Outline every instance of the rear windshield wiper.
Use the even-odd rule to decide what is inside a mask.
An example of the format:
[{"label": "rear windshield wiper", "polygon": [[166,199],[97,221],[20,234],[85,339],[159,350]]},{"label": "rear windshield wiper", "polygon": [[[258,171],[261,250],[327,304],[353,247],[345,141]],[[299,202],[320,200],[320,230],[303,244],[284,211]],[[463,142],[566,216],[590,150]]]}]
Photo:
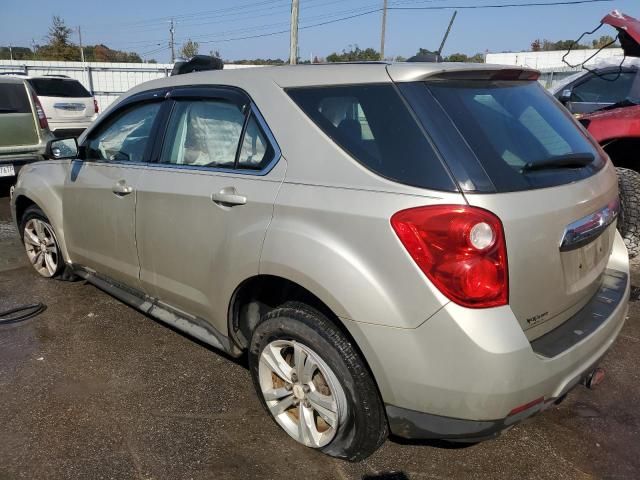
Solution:
[{"label": "rear windshield wiper", "polygon": [[527,172],[541,170],[568,168],[582,168],[590,164],[595,160],[595,156],[590,153],[574,153],[570,154],[552,157],[539,161],[526,163],[521,169],[521,172]]}]

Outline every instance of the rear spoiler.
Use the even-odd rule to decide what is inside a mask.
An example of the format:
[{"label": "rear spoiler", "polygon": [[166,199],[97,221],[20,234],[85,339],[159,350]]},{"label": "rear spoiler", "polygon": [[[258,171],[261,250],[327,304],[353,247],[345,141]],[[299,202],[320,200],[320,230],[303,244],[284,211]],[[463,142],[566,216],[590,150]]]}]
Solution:
[{"label": "rear spoiler", "polygon": [[540,72],[534,69],[523,67],[488,64],[468,63],[446,62],[442,63],[394,63],[387,66],[387,71],[393,82],[440,81],[450,81],[454,80],[475,81],[499,80],[508,81],[535,81],[539,79]]},{"label": "rear spoiler", "polygon": [[625,55],[631,57],[640,57],[640,21],[630,16],[624,14],[616,10],[607,15],[601,20],[601,24],[606,24],[615,28],[618,32],[618,38]]}]

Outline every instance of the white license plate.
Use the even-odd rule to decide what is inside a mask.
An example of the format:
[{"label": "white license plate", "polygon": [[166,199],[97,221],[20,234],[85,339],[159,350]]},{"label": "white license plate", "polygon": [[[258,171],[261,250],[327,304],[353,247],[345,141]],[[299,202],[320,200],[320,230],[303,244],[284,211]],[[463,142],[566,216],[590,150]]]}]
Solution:
[{"label": "white license plate", "polygon": [[15,173],[14,166],[10,164],[8,165],[0,165],[0,177],[16,176],[15,175]]}]

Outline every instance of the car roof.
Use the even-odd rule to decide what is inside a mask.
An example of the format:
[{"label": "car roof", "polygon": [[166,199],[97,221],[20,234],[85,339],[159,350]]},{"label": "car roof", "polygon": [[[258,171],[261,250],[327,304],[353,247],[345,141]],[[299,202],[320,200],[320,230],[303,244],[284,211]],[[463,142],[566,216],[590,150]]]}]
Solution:
[{"label": "car roof", "polygon": [[134,88],[130,94],[158,88],[217,83],[232,85],[237,82],[244,83],[271,81],[283,88],[309,86],[374,83],[418,81],[443,72],[500,70],[504,69],[528,71],[536,71],[529,68],[475,63],[418,63],[361,62],[363,63],[346,63],[293,65],[215,70],[173,76],[144,83]]},{"label": "car roof", "polygon": [[5,83],[5,84],[9,83],[14,84],[23,83],[25,79],[25,77],[23,77],[15,75],[0,75],[0,83]]}]

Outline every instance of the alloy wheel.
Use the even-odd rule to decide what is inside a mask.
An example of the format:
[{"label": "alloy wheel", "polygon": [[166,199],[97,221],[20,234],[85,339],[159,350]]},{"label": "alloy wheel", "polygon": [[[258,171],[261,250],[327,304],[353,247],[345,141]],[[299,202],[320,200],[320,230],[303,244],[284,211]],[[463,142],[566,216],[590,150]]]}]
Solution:
[{"label": "alloy wheel", "polygon": [[320,448],[331,442],[346,415],[346,396],[336,376],[324,361],[313,350],[299,342],[292,340],[275,340],[268,344],[261,353],[258,372],[261,390],[267,406],[277,422],[289,435],[299,442],[309,447]]},{"label": "alloy wheel", "polygon": [[31,218],[25,225],[23,234],[25,248],[29,261],[38,273],[43,276],[49,278],[54,276],[58,269],[59,253],[52,227],[47,223],[37,218]]}]

